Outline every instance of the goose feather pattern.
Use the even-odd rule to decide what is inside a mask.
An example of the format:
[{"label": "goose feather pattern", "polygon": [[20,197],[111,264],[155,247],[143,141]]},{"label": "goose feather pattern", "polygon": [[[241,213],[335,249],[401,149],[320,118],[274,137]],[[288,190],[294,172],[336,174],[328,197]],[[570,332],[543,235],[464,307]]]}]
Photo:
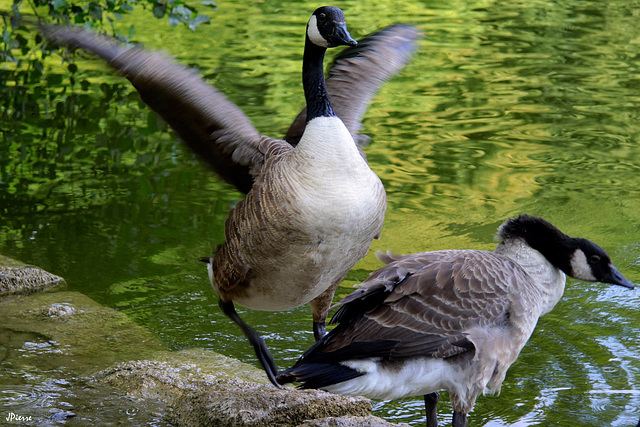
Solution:
[{"label": "goose feather pattern", "polygon": [[424,395],[428,427],[437,427],[436,410],[439,390],[448,389],[454,412],[454,427],[465,427],[466,417],[480,394],[499,391],[510,365],[515,361],[536,327],[539,317],[551,310],[562,297],[567,275],[581,280],[606,282],[630,288],[635,286],[614,267],[604,249],[585,239],[571,238],[542,218],[523,215],[506,221],[499,229],[500,243],[493,252],[474,250],[445,250],[405,255],[378,254],[387,265],[374,272],[359,288],[336,305],[340,307],[331,320],[339,325],[307,351],[294,365],[277,376],[279,383],[300,382],[303,388],[317,388],[338,393],[384,399]]},{"label": "goose feather pattern", "polygon": [[[374,34],[361,47],[338,59],[334,73],[336,106],[348,121],[348,128],[335,112],[325,85],[323,59],[327,47],[356,44],[347,31],[343,13],[339,8],[321,7],[313,13],[307,26],[302,72],[307,111],[304,128],[295,123],[290,133],[293,143],[259,134],[244,113],[213,87],[205,83],[195,72],[175,63],[160,53],[125,47],[110,39],[67,27],[41,27],[44,36],[57,43],[94,52],[130,80],[145,102],[164,118],[193,151],[202,157],[225,180],[247,194],[231,212],[225,226],[226,241],[215,250],[213,256],[205,258],[212,285],[218,294],[220,307],[246,334],[271,381],[275,384],[275,365],[262,338],[243,322],[235,311],[233,301],[256,310],[286,310],[310,303],[316,340],[324,334],[324,323],[336,288],[351,267],[366,254],[373,239],[379,237],[386,208],[386,195],[380,180],[369,167],[354,141],[363,112],[382,82],[401,69],[414,48],[418,33],[409,26],[393,26]],[[348,90],[347,95],[340,95],[338,90]]]}]

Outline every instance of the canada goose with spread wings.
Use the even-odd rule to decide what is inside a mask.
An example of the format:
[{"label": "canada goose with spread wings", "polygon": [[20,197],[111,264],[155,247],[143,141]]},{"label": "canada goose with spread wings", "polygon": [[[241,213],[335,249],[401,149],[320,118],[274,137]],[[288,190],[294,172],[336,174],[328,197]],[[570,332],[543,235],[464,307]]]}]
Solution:
[{"label": "canada goose with spread wings", "polygon": [[[364,110],[382,82],[400,69],[413,51],[418,34],[411,26],[393,26],[372,35],[363,47],[338,59],[327,88],[324,81],[323,60],[326,49],[340,45],[356,45],[347,30],[342,10],[324,6],[313,13],[307,26],[303,66],[303,84],[307,105],[304,131],[297,120],[288,133],[295,145],[259,134],[239,108],[192,71],[175,63],[162,54],[123,46],[110,39],[67,27],[41,27],[45,36],[58,44],[85,49],[101,57],[130,80],[145,102],[165,119],[195,153],[199,154],[221,177],[248,195],[231,212],[225,227],[226,241],[207,259],[209,275],[223,312],[241,327],[254,347],[258,358],[273,383],[276,369],[263,339],[242,321],[235,311],[234,302],[256,310],[284,310],[310,303],[316,339],[324,335],[324,324],[335,289],[352,266],[366,254],[372,240],[380,235],[386,207],[386,195],[380,181],[367,165],[354,141]],[[348,128],[333,110],[333,103],[347,123]]]},{"label": "canada goose with spread wings", "polygon": [[[112,38],[75,27],[65,26],[40,26],[40,30],[51,41],[70,48],[87,50],[101,58],[131,81],[145,103],[165,120],[187,145],[223,179],[245,194],[251,190],[255,178],[264,166],[266,154],[260,150],[260,135],[243,112],[214,87],[208,84],[193,70],[176,63],[169,57],[161,53],[123,45]],[[397,74],[407,63],[415,50],[421,34],[416,28],[401,23],[383,28],[358,41],[356,46],[348,47],[336,56],[325,85],[333,109],[342,120],[359,146],[364,146],[369,137],[359,134],[362,119],[371,101],[385,81]],[[287,130],[285,140],[294,146],[299,142],[306,125],[306,106]]]},{"label": "canada goose with spread wings", "polygon": [[384,399],[424,395],[428,427],[437,427],[436,408],[440,389],[448,390],[454,412],[453,427],[467,426],[466,418],[481,393],[499,391],[508,368],[515,360],[533,332],[539,317],[551,311],[563,294],[567,275],[580,280],[606,282],[630,288],[635,286],[614,267],[605,250],[587,240],[570,237],[542,218],[523,215],[508,220],[501,225],[498,233],[502,241],[493,252],[474,250],[445,250],[398,256],[385,254],[379,256],[387,265],[374,272],[358,289],[337,304],[340,308],[331,320],[338,325],[307,351],[298,362],[276,377],[279,383],[300,382],[302,388],[316,388],[338,393]]}]

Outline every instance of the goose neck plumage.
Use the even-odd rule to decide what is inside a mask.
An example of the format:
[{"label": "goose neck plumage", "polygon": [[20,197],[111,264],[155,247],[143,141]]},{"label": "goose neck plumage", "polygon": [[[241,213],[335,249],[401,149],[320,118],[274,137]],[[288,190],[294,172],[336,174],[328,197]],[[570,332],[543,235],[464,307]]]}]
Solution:
[{"label": "goose neck plumage", "polygon": [[329,99],[324,77],[323,64],[326,48],[314,44],[307,35],[306,39],[303,60],[303,85],[307,106],[307,123],[317,117],[332,117],[336,116]]},{"label": "goose neck plumage", "polygon": [[541,298],[539,305],[541,311],[538,316],[543,315],[551,311],[560,299],[564,291],[566,280],[566,276],[564,272],[554,265],[540,252],[529,245],[525,239],[521,238],[507,238],[497,246],[494,252],[510,259],[516,263],[532,278],[536,288],[540,292]]}]

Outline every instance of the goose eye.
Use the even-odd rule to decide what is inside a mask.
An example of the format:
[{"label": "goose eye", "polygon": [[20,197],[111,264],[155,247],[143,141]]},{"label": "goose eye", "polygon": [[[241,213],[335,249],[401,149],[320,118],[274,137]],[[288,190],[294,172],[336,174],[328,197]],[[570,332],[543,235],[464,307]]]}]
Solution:
[{"label": "goose eye", "polygon": [[600,262],[601,261],[601,257],[598,255],[591,255],[589,259],[589,263],[592,264],[596,264]]},{"label": "goose eye", "polygon": [[326,14],[324,13],[320,13],[318,16],[318,21],[320,22],[324,22],[326,19]]}]

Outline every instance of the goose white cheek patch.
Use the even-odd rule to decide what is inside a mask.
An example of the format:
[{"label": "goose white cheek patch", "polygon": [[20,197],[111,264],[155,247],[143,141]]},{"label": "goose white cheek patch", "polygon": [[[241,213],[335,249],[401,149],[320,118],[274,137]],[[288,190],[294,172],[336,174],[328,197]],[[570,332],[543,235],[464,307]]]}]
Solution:
[{"label": "goose white cheek patch", "polygon": [[328,47],[329,45],[327,41],[320,33],[318,29],[317,23],[317,19],[315,15],[310,18],[307,29],[307,34],[311,42],[318,46],[324,47]]},{"label": "goose white cheek patch", "polygon": [[588,264],[586,256],[582,250],[578,249],[572,254],[571,260],[572,276],[578,279],[586,280],[591,281],[598,281],[593,275],[590,265]]}]

